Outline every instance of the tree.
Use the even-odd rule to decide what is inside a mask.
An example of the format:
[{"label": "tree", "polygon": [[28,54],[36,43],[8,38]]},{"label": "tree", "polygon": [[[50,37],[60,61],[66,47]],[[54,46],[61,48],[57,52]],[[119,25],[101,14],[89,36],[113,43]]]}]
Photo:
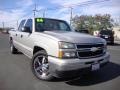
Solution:
[{"label": "tree", "polygon": [[72,20],[72,22],[73,28],[74,26],[77,31],[78,31],[82,29],[86,29],[90,31],[90,33],[91,33],[96,30],[100,30],[104,28],[104,29],[111,28],[113,26],[112,21],[113,23],[113,18],[112,20],[110,14],[100,15],[102,14],[98,14],[94,16],[89,15],[91,16],[83,15],[79,16],[75,16]]}]

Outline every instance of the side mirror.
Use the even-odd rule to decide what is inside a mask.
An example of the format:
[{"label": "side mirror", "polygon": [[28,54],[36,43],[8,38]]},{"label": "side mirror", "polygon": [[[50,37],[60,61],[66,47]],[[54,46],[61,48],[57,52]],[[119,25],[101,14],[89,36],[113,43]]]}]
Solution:
[{"label": "side mirror", "polygon": [[21,31],[25,32],[32,33],[30,29],[30,27],[25,27],[21,29],[23,30]]}]

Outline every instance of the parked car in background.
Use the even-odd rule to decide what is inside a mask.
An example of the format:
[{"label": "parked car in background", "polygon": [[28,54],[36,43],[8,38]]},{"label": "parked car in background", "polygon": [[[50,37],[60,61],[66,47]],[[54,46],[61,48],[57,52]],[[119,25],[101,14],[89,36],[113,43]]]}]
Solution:
[{"label": "parked car in background", "polygon": [[79,30],[74,30],[77,32],[89,34],[89,30],[85,29],[80,30],[78,31]]},{"label": "parked car in background", "polygon": [[98,36],[106,40],[108,42],[106,43],[113,44],[114,44],[114,32],[111,30],[102,30],[100,31]]},{"label": "parked car in background", "polygon": [[89,31],[87,30],[80,30],[81,33],[84,33],[89,34]]}]

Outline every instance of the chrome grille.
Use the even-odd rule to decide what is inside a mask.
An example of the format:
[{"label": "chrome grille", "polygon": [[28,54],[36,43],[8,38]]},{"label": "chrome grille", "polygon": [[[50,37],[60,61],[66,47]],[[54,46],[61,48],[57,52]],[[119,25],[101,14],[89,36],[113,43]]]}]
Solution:
[{"label": "chrome grille", "polygon": [[81,44],[83,45],[77,44],[79,45],[76,45],[77,50],[77,54],[79,58],[87,58],[98,57],[104,54],[104,44]]}]

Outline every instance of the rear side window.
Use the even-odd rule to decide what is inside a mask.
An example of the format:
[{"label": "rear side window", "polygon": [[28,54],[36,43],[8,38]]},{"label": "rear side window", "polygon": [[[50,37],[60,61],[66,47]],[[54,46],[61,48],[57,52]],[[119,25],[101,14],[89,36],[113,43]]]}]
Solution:
[{"label": "rear side window", "polygon": [[19,23],[18,31],[22,31],[22,27],[24,26],[25,20],[22,20],[20,24]]},{"label": "rear side window", "polygon": [[30,27],[30,31],[32,32],[32,19],[28,19],[25,25],[25,27]]}]

